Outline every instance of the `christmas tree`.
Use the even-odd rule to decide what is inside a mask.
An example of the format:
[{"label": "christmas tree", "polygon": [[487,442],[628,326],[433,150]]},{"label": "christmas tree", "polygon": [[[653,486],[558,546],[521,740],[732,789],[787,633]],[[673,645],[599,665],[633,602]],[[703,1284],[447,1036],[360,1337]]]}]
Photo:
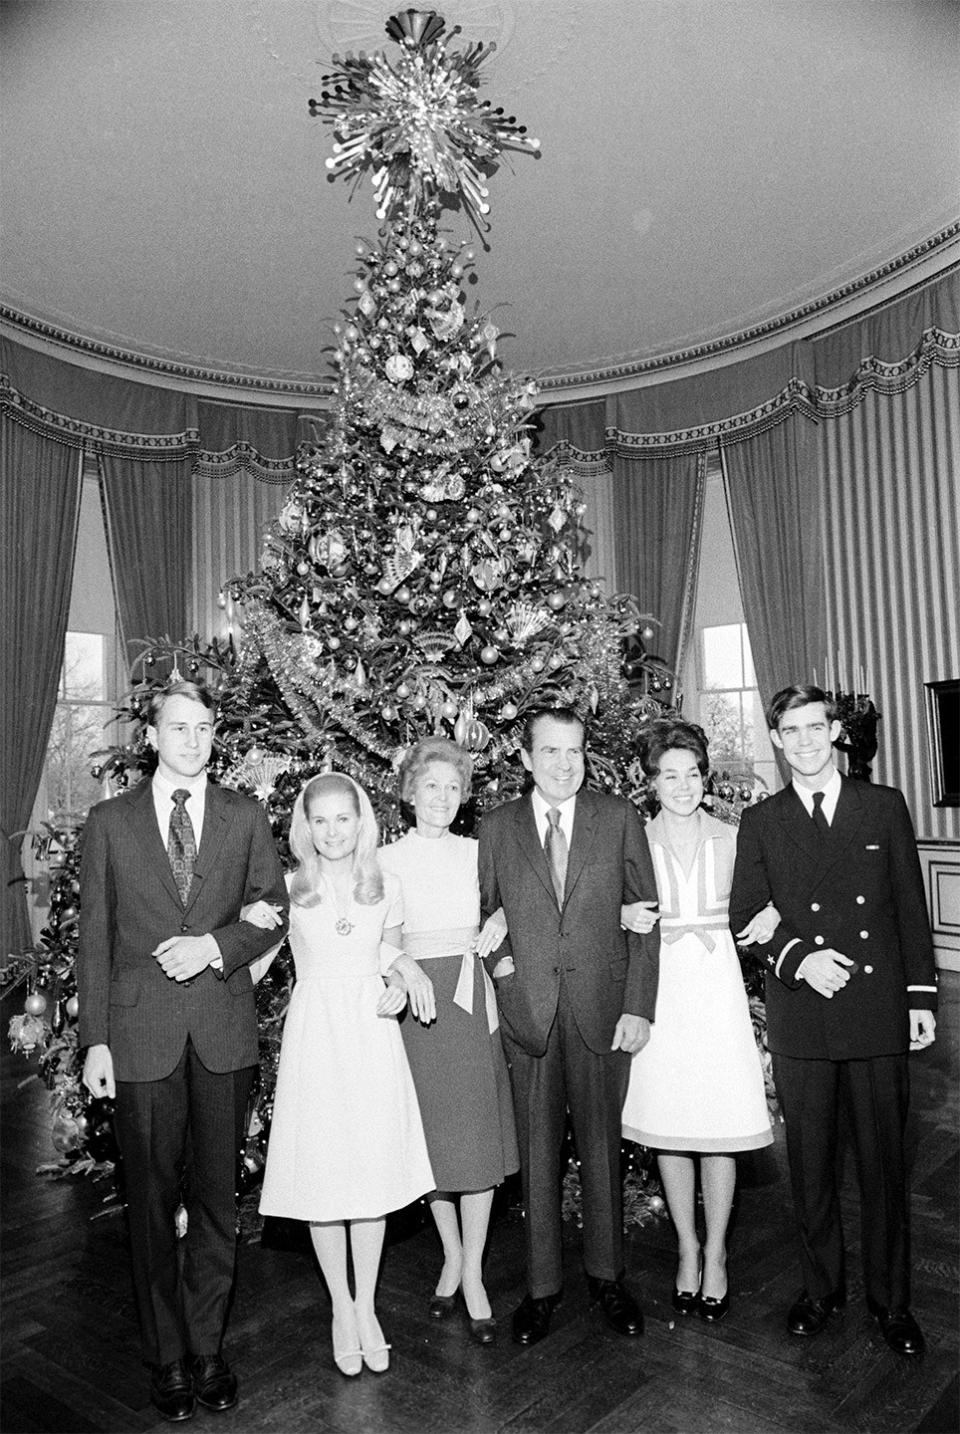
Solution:
[{"label": "christmas tree", "polygon": [[[444,210],[460,211],[482,227],[488,209],[486,180],[503,148],[537,149],[515,120],[478,99],[480,71],[490,49],[447,50],[441,17],[409,10],[389,21],[387,33],[401,45],[395,65],[381,55],[342,60],[313,109],[334,127],[333,175],[371,175],[383,226],[376,241],[359,242],[355,295],[335,328],[336,403],[324,445],[301,454],[300,475],[266,541],[260,572],[230,587],[244,614],[245,668],[254,683],[266,667],[296,725],[286,749],[315,767],[344,768],[369,790],[388,826],[394,824],[393,767],[406,746],[427,734],[444,733],[472,752],[482,779],[481,804],[513,793],[521,767],[510,761],[527,710],[564,704],[601,719],[604,739],[594,747],[594,781],[620,790],[630,786],[637,728],[659,705],[634,696],[623,674],[624,641],[637,630],[640,616],[630,598],[610,599],[581,573],[580,497],[565,471],[531,457],[536,385],[504,370],[497,356],[498,328],[466,298],[476,254],[468,238],[453,239],[440,227]],[[275,730],[263,737],[276,748]]]},{"label": "christmas tree", "polygon": [[[306,779],[325,768],[346,770],[368,790],[387,833],[400,827],[394,772],[406,747],[428,733],[449,735],[475,756],[478,810],[517,793],[524,773],[516,755],[525,714],[539,706],[568,705],[590,719],[589,782],[644,801],[637,755],[639,733],[664,707],[648,687],[669,697],[670,678],[645,658],[636,603],[583,576],[582,501],[567,472],[533,455],[536,385],[505,370],[497,355],[498,328],[466,297],[476,258],[470,236],[450,237],[444,214],[486,230],[487,183],[504,148],[536,150],[517,121],[478,98],[481,70],[493,46],[448,50],[441,16],[409,10],[391,19],[386,32],[400,47],[395,63],[380,54],[342,59],[312,110],[334,128],[333,177],[371,178],[381,227],[376,239],[358,243],[354,293],[335,329],[336,400],[323,444],[299,454],[299,475],[265,541],[259,570],[227,585],[243,616],[241,643],[147,641],[125,711],[134,728],[131,742],[102,755],[100,773],[121,787],[150,769],[141,718],[150,695],[174,673],[205,679],[219,694],[220,708],[212,775],[261,799],[283,847],[294,798]],[[75,1025],[76,870],[71,855],[57,880],[42,952],[20,972],[72,1017],[58,1030],[10,1029],[14,1045],[39,1047],[54,1106],[74,1117],[64,1168],[89,1168],[88,1133],[101,1128],[84,1108]],[[249,1177],[263,1165],[282,1025],[292,974],[281,958],[260,987],[261,1082],[243,1159]],[[632,1205],[646,1210],[647,1174],[637,1165]]]}]

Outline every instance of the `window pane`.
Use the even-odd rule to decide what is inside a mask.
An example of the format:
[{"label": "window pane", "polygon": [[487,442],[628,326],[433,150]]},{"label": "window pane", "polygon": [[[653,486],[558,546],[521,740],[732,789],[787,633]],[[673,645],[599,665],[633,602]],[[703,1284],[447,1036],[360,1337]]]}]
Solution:
[{"label": "window pane", "polygon": [[62,695],[70,699],[101,700],[106,699],[105,670],[105,638],[99,634],[67,632],[65,642]]},{"label": "window pane", "polygon": [[701,718],[709,740],[709,754],[712,767],[728,768],[742,763],[743,755],[741,698],[739,693],[713,692],[704,694],[701,704]]},{"label": "window pane", "polygon": [[742,627],[744,658],[744,677],[743,686],[747,688],[757,688],[757,681],[749,635],[745,623]]},{"label": "window pane", "polygon": [[101,780],[92,778],[93,753],[107,746],[112,739],[106,728],[113,716],[106,706],[59,703],[56,709],[48,750],[48,820],[55,826],[74,825],[83,821],[90,806],[103,796]]},{"label": "window pane", "polygon": [[704,689],[739,688],[744,685],[740,623],[704,628],[703,634],[704,676]]}]

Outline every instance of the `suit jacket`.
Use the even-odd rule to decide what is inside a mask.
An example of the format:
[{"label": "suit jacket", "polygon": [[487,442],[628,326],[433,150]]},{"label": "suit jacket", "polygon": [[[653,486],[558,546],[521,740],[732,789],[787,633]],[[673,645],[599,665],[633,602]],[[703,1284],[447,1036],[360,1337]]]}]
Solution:
[{"label": "suit jacket", "polygon": [[[133,790],[94,806],[84,827],[81,861],[80,941],[77,968],[81,1045],[106,1044],[111,1048],[116,1078],[125,1082],[161,1079],[175,1069],[189,1034],[201,1061],[210,1071],[221,1072],[257,1064],[258,1043],[255,996],[247,963],[277,942],[281,929],[264,930],[239,920],[240,907],[262,898],[288,911],[288,898],[280,863],[265,814],[254,799],[208,783],[200,846],[186,906],[181,903],[157,820],[150,780],[145,780]],[[152,952],[161,941],[180,934],[196,936],[213,933],[223,957],[223,973],[208,967],[189,983],[178,983],[164,974]]]},{"label": "suit jacket", "polygon": [[634,807],[624,799],[582,790],[577,795],[563,906],[558,908],[547,858],[539,839],[530,794],[502,806],[484,816],[479,835],[479,870],[483,916],[503,905],[508,925],[508,938],[486,962],[491,970],[508,953],[515,960],[515,974],[497,980],[498,1001],[505,1031],[533,1056],[544,1052],[560,995],[561,970],[578,1029],[587,1047],[597,1052],[609,1051],[618,1018],[625,1012],[653,1019],[659,971],[659,933],[643,936],[620,929],[621,903],[657,899],[656,883],[645,831]]},{"label": "suit jacket", "polygon": [[[730,905],[731,927],[735,934],[769,900],[780,910],[781,922],[769,944],[754,948],[767,965],[766,994],[769,1046],[774,1052],[804,1058],[851,1059],[898,1053],[909,1049],[909,1009],[935,1009],[937,990],[933,945],[912,824],[900,791],[844,777],[829,837],[821,836],[792,786],[742,813]],[[808,953],[830,947],[856,961],[858,969],[843,989],[827,1000],[796,977],[797,968]]]}]

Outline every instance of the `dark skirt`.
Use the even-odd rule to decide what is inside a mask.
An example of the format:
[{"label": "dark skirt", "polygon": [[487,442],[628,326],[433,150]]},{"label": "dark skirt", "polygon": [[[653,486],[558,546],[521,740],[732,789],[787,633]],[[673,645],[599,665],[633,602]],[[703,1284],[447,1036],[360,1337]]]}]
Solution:
[{"label": "dark skirt", "polygon": [[453,1000],[463,958],[458,955],[424,960],[421,967],[434,985],[437,1019],[426,1027],[407,1011],[400,1020],[402,1034],[418,1098],[430,1160],[439,1192],[473,1192],[493,1188],[520,1167],[510,1084],[499,1031],[489,1032],[481,961],[475,961],[472,1014],[462,1010]]}]

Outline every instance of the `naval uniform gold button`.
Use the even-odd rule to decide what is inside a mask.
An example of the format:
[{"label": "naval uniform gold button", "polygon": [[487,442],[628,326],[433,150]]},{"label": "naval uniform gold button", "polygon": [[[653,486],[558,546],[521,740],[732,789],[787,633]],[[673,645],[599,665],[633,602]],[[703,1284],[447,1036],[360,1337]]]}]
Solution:
[{"label": "naval uniform gold button", "polygon": [[861,905],[865,903],[865,897],[862,895],[857,895],[856,899],[856,903]]},{"label": "naval uniform gold button", "polygon": [[817,912],[821,909],[819,903],[813,901],[810,908],[812,912]]},{"label": "naval uniform gold button", "polygon": [[815,944],[819,946],[824,944],[824,937],[820,935],[815,935],[814,940]]},{"label": "naval uniform gold button", "polygon": [[861,939],[867,939],[870,933],[866,930],[861,930],[859,934]]},{"label": "naval uniform gold button", "polygon": [[863,969],[864,969],[865,974],[872,974],[874,969],[872,965],[865,965]]}]

